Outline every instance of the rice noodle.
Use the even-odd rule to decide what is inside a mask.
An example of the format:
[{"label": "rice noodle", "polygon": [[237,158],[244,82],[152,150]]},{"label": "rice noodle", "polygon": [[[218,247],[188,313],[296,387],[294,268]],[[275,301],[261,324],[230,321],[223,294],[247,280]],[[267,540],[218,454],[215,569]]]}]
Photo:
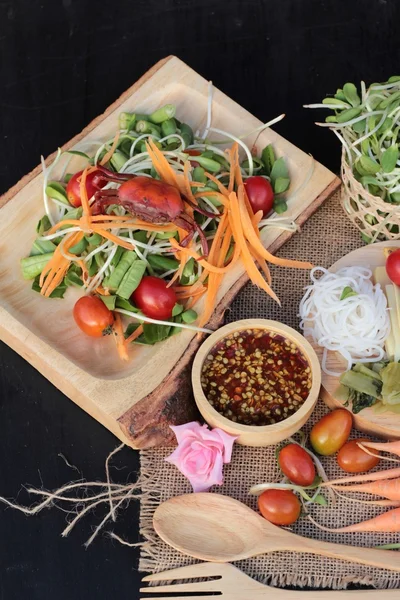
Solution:
[{"label": "rice noodle", "polygon": [[[337,376],[341,374],[329,370],[327,366],[328,351],[338,351],[347,362],[348,371],[354,362],[368,363],[378,361],[385,357],[384,343],[390,331],[390,321],[387,308],[387,300],[379,284],[375,285],[371,282],[372,272],[368,268],[357,266],[341,268],[337,273],[332,273],[321,267],[315,267],[310,274],[312,285],[308,286],[299,308],[301,320],[300,327],[313,337],[314,341],[323,348],[322,370],[329,375]],[[356,294],[340,300],[345,287],[350,287]],[[323,274],[318,277],[318,272]]]}]

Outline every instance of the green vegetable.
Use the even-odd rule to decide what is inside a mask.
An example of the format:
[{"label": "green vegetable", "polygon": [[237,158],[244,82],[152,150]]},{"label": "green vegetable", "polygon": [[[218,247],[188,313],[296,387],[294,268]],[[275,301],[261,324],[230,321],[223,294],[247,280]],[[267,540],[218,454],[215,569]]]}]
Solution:
[{"label": "green vegetable", "polygon": [[196,182],[203,183],[207,183],[207,178],[205,174],[205,170],[202,166],[198,166],[193,169],[193,180]]},{"label": "green vegetable", "polygon": [[172,317],[175,317],[179,315],[183,312],[184,308],[182,304],[176,303],[172,311]]},{"label": "green vegetable", "polygon": [[149,263],[154,270],[163,271],[168,271],[173,269],[177,269],[179,266],[179,261],[173,258],[166,257],[162,255],[148,254],[147,259]]},{"label": "green vegetable", "polygon": [[122,255],[119,261],[111,275],[107,277],[103,280],[103,287],[115,292],[119,287],[125,275],[132,265],[137,258],[136,252],[125,250]]},{"label": "green vegetable", "polygon": [[54,252],[50,252],[48,253],[35,255],[21,259],[20,264],[23,278],[27,280],[34,279],[38,275],[40,275],[43,269],[52,257]]},{"label": "green vegetable", "polygon": [[143,323],[143,334],[145,342],[152,345],[165,339],[169,336],[171,330],[171,326],[161,325],[150,323]]},{"label": "green vegetable", "polygon": [[127,251],[119,245],[114,256],[112,260],[111,261],[111,266],[116,267],[122,257],[122,255]]},{"label": "green vegetable", "polygon": [[345,286],[342,293],[340,297],[340,300],[343,300],[349,297],[359,295],[349,286]]},{"label": "green vegetable", "polygon": [[174,134],[177,132],[177,126],[176,122],[174,118],[171,118],[166,120],[161,123],[161,132],[163,137]]},{"label": "green vegetable", "polygon": [[[69,249],[70,254],[78,255],[82,254],[86,249],[88,245],[88,243],[84,236],[80,241]],[[94,255],[97,256],[99,255]]]},{"label": "green vegetable", "polygon": [[282,198],[278,199],[275,199],[273,204],[273,208],[274,210],[277,214],[281,214],[287,211],[288,207],[286,201]]},{"label": "green vegetable", "polygon": [[146,269],[147,263],[141,260],[134,260],[128,271],[125,274],[121,282],[118,287],[117,291],[117,295],[121,298],[128,300],[131,296],[138,286],[143,276]]},{"label": "green vegetable", "polygon": [[115,295],[112,295],[108,296],[99,296],[100,298],[107,307],[110,310],[114,310],[116,306],[116,302],[117,298]]},{"label": "green vegetable", "polygon": [[202,156],[204,155],[200,155],[195,157],[196,162],[198,162],[202,168],[203,167],[207,172],[214,173],[218,173],[221,169],[221,164],[215,160],[207,157]]},{"label": "green vegetable", "polygon": [[41,236],[45,234],[45,232],[51,229],[51,223],[47,215],[44,215],[39,221],[37,224],[36,228],[36,232]]},{"label": "green vegetable", "polygon": [[369,367],[361,363],[357,363],[352,367],[352,371],[360,373],[378,381],[382,384],[382,380],[381,377],[378,372],[376,372],[373,368],[369,368]]},{"label": "green vegetable", "polygon": [[361,101],[359,96],[357,90],[356,86],[352,83],[346,83],[343,87],[343,93],[347,101],[354,107],[356,107],[360,105]]},{"label": "green vegetable", "polygon": [[376,398],[374,396],[363,393],[361,393],[351,389],[349,392],[349,399],[352,404],[352,413],[357,414],[362,410],[369,407],[373,406],[376,402]]},{"label": "green vegetable", "polygon": [[97,233],[96,233],[89,235],[85,236],[86,239],[89,245],[95,247],[99,246],[101,244],[102,240],[103,239],[101,235]]},{"label": "green vegetable", "polygon": [[119,116],[119,129],[125,130],[125,129],[129,131],[133,129],[135,124],[136,116],[134,113],[121,112]]},{"label": "green vegetable", "polygon": [[397,161],[399,158],[399,150],[397,144],[395,144],[384,151],[381,157],[381,161],[382,170],[386,173],[391,173],[395,169]]},{"label": "green vegetable", "polygon": [[396,363],[392,362],[383,368],[380,372],[383,384],[382,389],[382,403],[392,405],[400,404],[400,363]]},{"label": "green vegetable", "polygon": [[270,174],[275,161],[275,155],[272,144],[268,144],[262,151],[261,156],[264,167],[267,175],[269,176]]},{"label": "green vegetable", "polygon": [[140,120],[136,122],[135,129],[137,133],[141,134],[145,134],[147,133],[155,135],[159,137],[161,137],[161,129],[159,126],[152,123],[148,121],[142,120]]},{"label": "green vegetable", "polygon": [[66,193],[66,191],[62,184],[58,182],[53,181],[48,183],[45,191],[47,196],[60,202],[66,205],[70,206]]},{"label": "green vegetable", "polygon": [[359,116],[360,116],[362,109],[361,107],[355,107],[357,108],[352,108],[343,110],[341,113],[336,116],[337,123],[344,123],[353,119]]},{"label": "green vegetable", "polygon": [[181,317],[183,322],[187,324],[191,324],[191,323],[195,322],[198,316],[197,312],[192,309],[189,309],[181,313]]},{"label": "green vegetable", "polygon": [[288,170],[286,166],[285,159],[281,157],[274,161],[271,171],[270,175],[273,188],[278,178],[286,179],[290,179]]},{"label": "green vegetable", "polygon": [[340,382],[344,385],[358,392],[372,396],[376,399],[379,398],[381,392],[382,386],[382,382],[374,379],[362,373],[351,370],[341,375]]},{"label": "green vegetable", "polygon": [[83,282],[82,280],[76,272],[69,270],[67,274],[64,279],[64,284],[67,286],[81,287],[83,286]]},{"label": "green vegetable", "polygon": [[159,124],[167,120],[172,119],[175,115],[176,109],[175,105],[171,104],[167,104],[160,108],[149,115],[149,119],[152,123]]},{"label": "green vegetable", "polygon": [[[189,145],[193,144],[194,138],[194,136],[193,131],[191,127],[185,123],[181,123],[180,128],[180,134],[184,141],[184,146],[186,149]],[[197,161],[197,156],[196,159]]]},{"label": "green vegetable", "polygon": [[284,192],[289,188],[290,184],[290,180],[289,178],[281,177],[277,177],[274,183],[274,191],[277,195]]},{"label": "green vegetable", "polygon": [[48,240],[35,240],[32,247],[30,255],[31,256],[42,254],[50,253],[54,252],[56,246],[52,241]]},{"label": "green vegetable", "polygon": [[137,308],[132,305],[130,301],[116,296],[116,308],[120,308],[126,310],[134,312],[139,312]]},{"label": "green vegetable", "polygon": [[115,171],[119,172],[125,164],[129,157],[125,155],[122,151],[117,149],[118,150],[115,150],[110,160],[111,167],[112,166],[115,170]]}]

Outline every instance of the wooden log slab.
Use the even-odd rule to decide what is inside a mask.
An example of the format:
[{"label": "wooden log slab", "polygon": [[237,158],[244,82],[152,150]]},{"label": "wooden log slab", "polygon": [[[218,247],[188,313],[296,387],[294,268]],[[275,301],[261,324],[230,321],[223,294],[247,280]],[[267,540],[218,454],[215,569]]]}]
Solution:
[{"label": "wooden log slab", "polygon": [[[30,283],[22,280],[19,270],[19,259],[29,254],[35,234],[35,224],[44,213],[42,194],[43,178],[39,166],[0,198],[0,338],[26,359],[65,394],[131,447],[140,448],[173,443],[173,435],[168,425],[183,423],[198,417],[191,393],[190,374],[191,361],[201,341],[193,331],[185,331],[153,347],[132,347],[132,360],[128,363],[120,363],[111,338],[93,339],[81,335],[72,318],[72,307],[81,292],[69,288],[64,300],[48,300],[33,292]],[[171,56],[159,62],[113,104],[78,135],[65,145],[63,149],[95,150],[97,142],[112,138],[117,127],[117,118],[120,111],[149,112],[168,102],[176,104],[178,117],[191,124],[194,129],[205,127],[208,83],[176,57]],[[288,215],[300,225],[339,187],[340,181],[334,174],[269,128],[258,137],[257,145],[261,148],[271,141],[278,155],[286,157],[291,175]],[[260,121],[215,88],[213,103],[213,125],[236,135],[252,131],[260,125]],[[247,279],[242,265],[238,264],[224,279],[219,291],[217,307],[209,324],[210,329],[216,329],[223,320],[224,312]],[[290,237],[291,233],[280,234],[279,230],[270,229],[262,240],[273,253]],[[52,174],[54,180],[60,175],[67,156],[63,155]],[[69,170],[78,170],[80,158],[73,157]],[[251,146],[257,137],[249,135],[246,141]],[[54,154],[45,161],[49,166],[55,158]]]}]

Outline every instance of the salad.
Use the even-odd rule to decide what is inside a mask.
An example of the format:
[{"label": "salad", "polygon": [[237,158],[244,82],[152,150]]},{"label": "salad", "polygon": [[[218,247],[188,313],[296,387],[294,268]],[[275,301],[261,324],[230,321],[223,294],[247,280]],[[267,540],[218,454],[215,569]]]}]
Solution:
[{"label": "salad", "polygon": [[[74,321],[85,334],[96,337],[113,333],[121,359],[127,360],[130,344],[154,344],[186,328],[202,333],[208,333],[206,326],[215,307],[217,294],[222,279],[241,259],[251,280],[278,301],[270,286],[271,280],[268,263],[309,269],[311,264],[274,257],[264,248],[259,234],[266,227],[296,230],[296,224],[280,214],[287,210],[287,201],[284,195],[291,183],[285,159],[276,157],[272,145],[267,145],[258,157],[241,139],[211,126],[211,101],[209,103],[206,131],[201,135],[176,118],[174,105],[168,104],[149,114],[120,113],[116,136],[105,142],[99,140],[97,151],[90,154],[76,150],[58,154],[49,169],[44,165],[43,197],[45,213],[38,223],[30,256],[21,259],[22,276],[33,281],[31,288],[47,298],[63,298],[69,287],[77,287],[83,291],[73,310]],[[51,178],[52,170],[64,154],[79,156],[86,166],[77,172],[67,173],[68,163],[61,178],[55,182]],[[281,119],[282,115],[256,130],[260,131]],[[203,308],[198,313],[198,302],[204,296]],[[210,140],[212,133],[224,139]],[[263,272],[265,279],[257,268],[256,261]]]}]

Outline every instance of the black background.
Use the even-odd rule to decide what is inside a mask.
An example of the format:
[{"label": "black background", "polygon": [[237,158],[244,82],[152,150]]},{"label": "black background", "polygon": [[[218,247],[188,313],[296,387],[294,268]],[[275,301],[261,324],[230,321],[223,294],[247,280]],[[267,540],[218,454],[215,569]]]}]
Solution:
[{"label": "black background", "polygon": [[[8,0],[0,0],[0,193],[38,164],[40,153],[46,156],[81,130],[159,59],[174,53],[262,120],[267,120],[284,111],[288,117],[276,127],[280,133],[335,171],[339,169],[340,149],[334,135],[313,125],[317,113],[303,110],[301,104],[318,101],[347,81],[380,81],[400,72],[399,28],[400,4],[395,0],[173,0]],[[90,480],[104,480],[104,460],[117,440],[58,391],[12,350],[0,343],[0,496],[15,497],[24,482],[50,489],[80,476],[67,467],[58,454],[62,453]],[[66,540],[58,537],[65,524],[65,515],[53,509],[33,518],[0,506],[0,600],[93,599],[138,598],[137,551],[128,549],[105,537],[99,537],[88,551],[82,545],[99,519],[99,515],[89,516]],[[137,506],[132,505],[120,518],[114,530],[133,542],[138,539]],[[115,462],[124,469],[113,472],[113,477],[124,480],[138,470],[138,454],[125,449]],[[18,497],[21,502],[30,500],[23,489]]]}]

